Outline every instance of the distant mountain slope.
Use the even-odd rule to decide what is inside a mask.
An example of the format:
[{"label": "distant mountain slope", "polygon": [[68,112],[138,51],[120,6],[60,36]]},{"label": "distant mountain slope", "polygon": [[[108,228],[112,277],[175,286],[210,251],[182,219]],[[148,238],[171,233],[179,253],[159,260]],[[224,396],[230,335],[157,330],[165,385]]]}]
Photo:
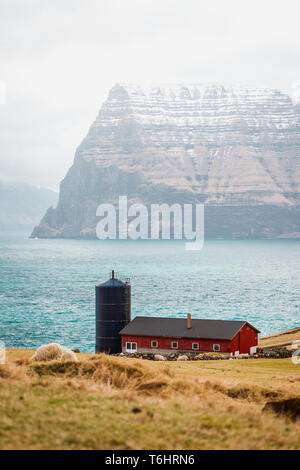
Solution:
[{"label": "distant mountain slope", "polygon": [[39,188],[23,183],[8,183],[0,180],[0,229],[7,229],[30,228],[37,224],[43,214],[50,206],[54,206],[57,204],[58,196],[56,192],[43,188]]},{"label": "distant mountain slope", "polygon": [[300,107],[289,96],[277,90],[272,89],[236,86],[228,87],[218,84],[196,85],[169,85],[146,87],[128,84],[117,84],[111,90],[88,134],[76,151],[74,163],[61,184],[60,201],[56,209],[49,210],[32,235],[40,237],[95,237],[96,209],[101,202],[116,202],[119,195],[127,195],[130,201],[148,204],[160,202],[205,202],[205,236],[228,237],[262,237],[297,236],[300,232]]}]

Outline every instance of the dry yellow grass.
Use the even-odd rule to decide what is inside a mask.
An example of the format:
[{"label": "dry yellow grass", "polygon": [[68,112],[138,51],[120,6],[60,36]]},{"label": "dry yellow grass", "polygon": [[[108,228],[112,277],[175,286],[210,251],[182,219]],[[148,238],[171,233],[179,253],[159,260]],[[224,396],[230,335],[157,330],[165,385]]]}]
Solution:
[{"label": "dry yellow grass", "polygon": [[300,368],[288,359],[269,359],[221,361],[175,362],[166,363],[100,355],[78,354],[79,363],[60,363],[54,362],[33,364],[28,360],[34,351],[22,350],[8,350],[8,364],[0,366],[0,449],[300,449],[300,423],[262,411],[266,402],[273,399],[298,397],[300,393]]},{"label": "dry yellow grass", "polygon": [[259,341],[259,345],[260,347],[264,347],[279,346],[288,347],[295,341],[300,341],[300,327],[295,327],[297,328],[294,328],[277,333],[270,335],[260,339]]}]

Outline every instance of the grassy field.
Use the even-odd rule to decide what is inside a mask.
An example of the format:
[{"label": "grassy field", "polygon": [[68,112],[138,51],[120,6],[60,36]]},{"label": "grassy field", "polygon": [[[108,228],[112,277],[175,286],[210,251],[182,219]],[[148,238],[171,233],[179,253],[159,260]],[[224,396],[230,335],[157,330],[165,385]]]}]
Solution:
[{"label": "grassy field", "polygon": [[223,361],[171,362],[167,363],[98,355],[79,354],[79,363],[31,363],[29,359],[33,352],[28,350],[8,350],[8,364],[0,366],[0,449],[300,449],[300,422],[262,410],[267,401],[300,396],[300,366],[292,364],[290,359],[246,359]]},{"label": "grassy field", "polygon": [[295,327],[297,328],[294,328],[277,333],[264,337],[259,340],[259,346],[264,348],[267,347],[278,346],[287,347],[291,346],[294,341],[300,341],[300,327]]}]

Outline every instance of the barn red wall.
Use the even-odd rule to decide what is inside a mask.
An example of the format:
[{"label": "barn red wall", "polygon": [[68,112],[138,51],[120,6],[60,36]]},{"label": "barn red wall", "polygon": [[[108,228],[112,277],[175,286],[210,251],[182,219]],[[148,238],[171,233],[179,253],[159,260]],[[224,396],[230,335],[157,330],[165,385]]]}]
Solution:
[{"label": "barn red wall", "polygon": [[126,342],[137,342],[137,348],[147,348],[151,349],[151,341],[157,341],[158,345],[157,349],[171,349],[171,342],[175,341],[178,342],[178,349],[174,350],[187,350],[196,351],[192,349],[192,343],[199,343],[199,351],[213,351],[213,344],[220,344],[220,352],[225,352],[230,353],[231,351],[230,341],[226,340],[213,340],[182,338],[165,338],[159,337],[137,336],[122,335],[122,347],[125,347]]},{"label": "barn red wall", "polygon": [[231,341],[227,340],[211,340],[192,338],[166,338],[158,337],[140,336],[122,335],[122,347],[125,347],[126,342],[137,342],[137,348],[144,348],[151,349],[151,341],[158,341],[158,349],[171,349],[171,342],[176,341],[178,342],[178,350],[187,350],[196,351],[192,349],[192,343],[199,343],[199,351],[213,351],[213,344],[220,344],[220,352],[228,353],[238,351],[242,354],[250,353],[250,348],[258,345],[258,335],[256,331],[251,328],[247,323],[242,328]]},{"label": "barn red wall", "polygon": [[240,352],[240,354],[244,354],[246,353],[250,354],[250,348],[254,346],[257,346],[258,342],[258,333],[254,330],[247,324],[245,324],[242,328],[231,341],[231,351],[233,354],[236,350]]}]

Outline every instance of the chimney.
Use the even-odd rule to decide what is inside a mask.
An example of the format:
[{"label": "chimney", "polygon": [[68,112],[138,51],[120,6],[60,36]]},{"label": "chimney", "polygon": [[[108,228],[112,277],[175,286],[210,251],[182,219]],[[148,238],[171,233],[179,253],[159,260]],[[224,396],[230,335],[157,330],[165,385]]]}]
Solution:
[{"label": "chimney", "polygon": [[112,270],[112,279],[114,279],[114,270]]},{"label": "chimney", "polygon": [[190,329],[191,329],[191,315],[189,312],[187,315],[187,328]]}]

